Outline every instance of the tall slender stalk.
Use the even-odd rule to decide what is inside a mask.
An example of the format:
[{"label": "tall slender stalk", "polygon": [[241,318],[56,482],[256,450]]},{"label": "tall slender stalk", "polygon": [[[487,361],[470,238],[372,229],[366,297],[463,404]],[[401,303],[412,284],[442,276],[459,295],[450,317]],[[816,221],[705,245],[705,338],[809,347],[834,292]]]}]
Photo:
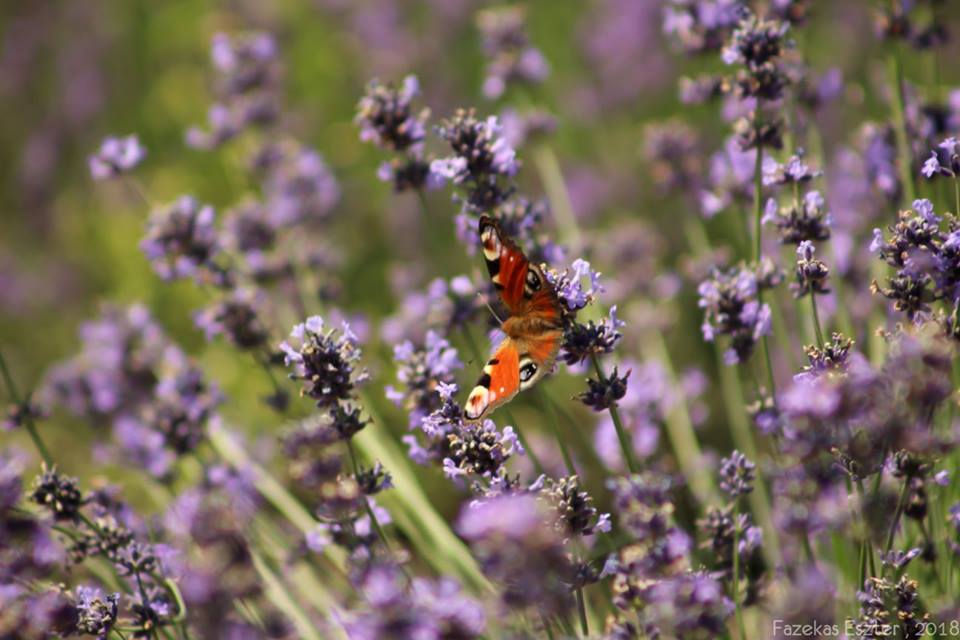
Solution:
[{"label": "tall slender stalk", "polygon": [[20,395],[15,382],[10,372],[2,351],[0,351],[0,368],[7,390],[8,394],[15,405],[23,412],[24,418],[24,425],[34,445],[47,467],[53,468],[53,460],[45,444],[38,433],[30,408],[24,401]]},{"label": "tall slender stalk", "polygon": [[740,529],[739,520],[739,500],[735,497],[733,503],[733,521],[734,527],[732,556],[733,554],[733,576],[732,595],[735,607],[735,616],[740,638],[740,640],[747,640],[745,630],[739,593],[740,587],[739,544]]},{"label": "tall slender stalk", "polygon": [[[371,507],[367,496],[363,493],[362,499],[365,510],[381,542],[388,553],[392,555],[392,549],[385,533],[380,524],[372,507]],[[346,438],[346,444],[355,478],[359,484],[360,478],[360,469],[352,441],[352,438]]]},{"label": "tall slender stalk", "polygon": [[759,140],[759,127],[756,125],[757,137],[756,156],[755,160],[754,171],[753,209],[754,225],[754,234],[753,261],[758,262],[761,256],[762,244],[762,145]]},{"label": "tall slender stalk", "polygon": [[916,188],[913,173],[913,164],[906,118],[902,65],[900,57],[900,46],[895,42],[892,47],[888,62],[888,70],[893,91],[893,100],[892,104],[895,127],[895,136],[900,176],[906,198],[909,203],[916,199]]},{"label": "tall slender stalk", "polygon": [[821,328],[816,300],[816,296],[815,292],[811,290],[810,293],[810,298],[812,314],[815,332],[818,345],[821,349],[823,348],[825,343],[824,339],[824,335]]},{"label": "tall slender stalk", "polygon": [[[624,459],[625,464],[631,473],[637,473],[639,470],[639,466],[634,456],[632,442],[627,434],[618,411],[616,403],[610,405],[609,409]],[[603,384],[606,380],[598,358],[595,354],[591,354],[591,359],[594,369],[599,381]]]},{"label": "tall slender stalk", "polygon": [[898,500],[896,509],[886,540],[884,551],[884,557],[888,554],[892,547],[901,516],[904,510],[909,492],[909,483],[908,479],[904,479],[902,488]]}]

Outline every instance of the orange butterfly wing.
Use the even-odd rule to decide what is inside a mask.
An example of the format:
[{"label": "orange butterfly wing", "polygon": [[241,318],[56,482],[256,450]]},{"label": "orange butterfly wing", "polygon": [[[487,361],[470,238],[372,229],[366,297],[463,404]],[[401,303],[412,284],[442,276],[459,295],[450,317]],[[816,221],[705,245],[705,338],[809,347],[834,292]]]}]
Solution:
[{"label": "orange butterfly wing", "polygon": [[531,264],[515,243],[504,235],[498,223],[488,216],[481,216],[479,224],[479,232],[484,256],[492,282],[512,315],[502,325],[507,336],[484,367],[483,373],[468,398],[465,408],[465,416],[472,421],[478,419],[514,397],[520,391],[532,386],[551,369],[560,347],[562,335],[563,311],[555,291],[538,266]]},{"label": "orange butterfly wing", "polygon": [[520,390],[520,355],[515,343],[508,336],[501,343],[484,367],[483,373],[468,397],[464,410],[465,416],[471,420],[476,420],[513,398]]}]

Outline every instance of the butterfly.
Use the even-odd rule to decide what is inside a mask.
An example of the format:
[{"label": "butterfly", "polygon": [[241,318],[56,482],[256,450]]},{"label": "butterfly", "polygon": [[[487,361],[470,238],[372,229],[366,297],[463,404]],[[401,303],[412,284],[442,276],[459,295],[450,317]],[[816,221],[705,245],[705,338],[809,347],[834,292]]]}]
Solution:
[{"label": "butterfly", "polygon": [[468,420],[478,420],[513,398],[520,392],[531,387],[551,370],[562,342],[564,318],[564,311],[555,289],[545,276],[541,267],[530,262],[519,247],[505,235],[497,220],[483,214],[479,221],[479,236],[484,257],[492,283],[510,314],[501,327],[505,335],[484,367],[482,374],[466,400],[464,415]]}]

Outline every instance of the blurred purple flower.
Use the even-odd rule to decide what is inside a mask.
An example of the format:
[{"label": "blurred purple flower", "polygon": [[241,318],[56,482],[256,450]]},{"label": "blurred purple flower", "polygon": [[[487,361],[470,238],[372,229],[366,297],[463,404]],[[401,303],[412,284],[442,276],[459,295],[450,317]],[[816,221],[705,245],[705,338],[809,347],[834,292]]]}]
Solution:
[{"label": "blurred purple flower", "polygon": [[505,91],[511,82],[535,84],[541,83],[549,76],[550,68],[543,54],[529,43],[526,31],[526,19],[524,6],[505,6],[496,8],[482,10],[476,14],[476,22],[480,32],[485,56],[488,62],[483,83],[483,95],[489,99],[499,98]]},{"label": "blurred purple flower", "polygon": [[292,143],[278,145],[279,155],[267,171],[263,188],[265,203],[275,226],[280,227],[296,225],[300,223],[315,223],[328,217],[340,198],[340,186],[319,152],[306,146]]},{"label": "blurred purple flower", "polygon": [[368,84],[366,93],[359,102],[355,121],[360,127],[360,139],[365,142],[372,142],[378,146],[400,152],[420,153],[425,135],[424,123],[429,113],[425,110],[415,114],[412,108],[412,100],[420,94],[419,83],[415,75],[408,75],[404,79],[401,87],[381,83],[375,80]]},{"label": "blurred purple flower", "polygon": [[241,349],[256,350],[266,345],[268,334],[261,317],[262,294],[254,289],[236,289],[231,291],[222,299],[194,314],[194,322],[204,333],[209,342],[219,335],[223,336],[231,343]]},{"label": "blurred purple flower", "polygon": [[569,585],[573,577],[573,568],[558,533],[549,521],[550,515],[534,496],[529,494],[515,494],[486,499],[465,508],[461,513],[456,526],[457,531],[468,540],[485,573],[502,586],[501,599],[507,607],[520,609],[536,605],[546,612],[557,613],[570,610],[572,600]]},{"label": "blurred purple flower", "polygon": [[146,149],[140,143],[137,135],[131,135],[124,137],[107,137],[102,143],[99,150],[88,158],[88,162],[91,175],[95,180],[105,180],[119,176],[130,171],[140,164],[146,155]]},{"label": "blurred purple flower", "polygon": [[164,280],[184,278],[194,278],[201,282],[210,281],[221,286],[228,282],[227,273],[214,262],[221,250],[218,234],[214,226],[215,212],[211,205],[202,206],[193,196],[183,196],[172,204],[155,210],[151,213],[145,237],[139,245],[153,265],[154,271]]},{"label": "blurred purple flower", "polygon": [[710,343],[720,336],[730,336],[732,347],[725,352],[724,359],[727,364],[743,362],[750,356],[756,343],[770,332],[770,307],[765,303],[761,304],[758,300],[759,289],[770,285],[758,277],[756,270],[741,266],[725,270],[715,270],[712,276],[698,286],[699,306],[706,311],[702,329],[704,339]]},{"label": "blurred purple flower", "polygon": [[398,406],[402,406],[409,414],[410,427],[414,426],[443,405],[444,389],[455,383],[455,371],[463,367],[456,349],[437,332],[430,330],[426,335],[423,346],[418,348],[414,343],[408,340],[394,347],[394,360],[397,364],[397,378],[402,386],[400,390],[388,385],[386,389],[387,397]]}]

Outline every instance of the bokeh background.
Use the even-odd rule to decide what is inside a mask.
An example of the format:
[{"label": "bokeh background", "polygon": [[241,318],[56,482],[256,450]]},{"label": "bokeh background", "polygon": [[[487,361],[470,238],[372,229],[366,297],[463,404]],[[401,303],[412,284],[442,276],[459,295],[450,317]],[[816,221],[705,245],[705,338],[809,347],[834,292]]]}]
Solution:
[{"label": "bokeh background", "polygon": [[[480,114],[502,113],[506,108],[541,109],[555,117],[555,132],[521,148],[520,191],[532,197],[565,197],[587,241],[575,249],[604,271],[609,287],[627,291],[625,350],[639,360],[651,353],[650,327],[662,335],[679,378],[700,371],[703,391],[692,410],[702,442],[726,452],[730,446],[726,417],[715,384],[718,371],[713,347],[702,342],[694,276],[704,273],[692,258],[685,219],[699,214],[682,195],[664,196],[645,150],[651,125],[669,119],[687,122],[699,133],[703,174],[730,131],[715,105],[683,105],[678,98],[678,77],[722,69],[718,55],[693,58],[680,54],[661,33],[662,3],[651,0],[533,1],[526,3],[528,36],[549,62],[551,73],[544,83],[488,100],[481,93],[485,61],[473,15],[488,4],[466,0],[392,1],[103,1],[7,2],[0,9],[0,331],[4,352],[22,387],[37,388],[50,364],[77,350],[79,323],[97,313],[102,301],[144,302],[164,327],[226,391],[225,418],[269,455],[279,420],[257,400],[270,389],[248,360],[220,343],[207,344],[190,317],[205,301],[204,292],[189,282],[163,283],[138,248],[149,209],[127,182],[93,183],[85,161],[106,135],[138,134],[149,155],[135,175],[152,203],[166,203],[188,192],[224,211],[256,186],[247,182],[242,153],[234,145],[211,153],[188,148],[183,141],[188,128],[204,121],[211,100],[210,39],[216,32],[270,31],[279,42],[284,105],[277,128],[322,152],[339,182],[342,196],[323,234],[340,258],[337,268],[317,273],[329,306],[366,318],[366,351],[386,428],[403,434],[407,418],[379,390],[393,379],[390,342],[382,339],[381,326],[411,291],[422,290],[432,278],[479,273],[482,266],[455,241],[450,190],[429,194],[426,215],[413,194],[397,195],[375,175],[384,153],[360,141],[354,118],[357,102],[370,78],[397,81],[410,72],[417,75],[434,124],[460,106],[475,106]],[[814,3],[808,22],[796,35],[799,50],[818,74],[837,69],[845,80],[838,96],[816,112],[827,176],[839,151],[853,147],[854,133],[863,120],[889,118],[884,46],[874,35],[871,2]],[[43,432],[70,473],[126,473],[98,465],[88,452],[97,432],[60,414]],[[923,54],[905,58],[905,76],[921,87],[950,87],[960,80],[957,66]],[[419,469],[441,511],[454,514],[460,498],[434,470]],[[736,247],[743,230],[717,218],[706,225],[712,245]],[[582,388],[582,379],[564,373],[552,381],[554,397],[569,398]],[[519,422],[540,423],[537,405],[521,397],[514,408]],[[558,469],[559,459],[547,434],[532,428],[533,437]],[[589,439],[595,418],[572,402],[570,409]],[[463,384],[471,382],[480,368],[464,350]],[[547,218],[559,240],[573,241],[569,227]],[[785,330],[801,335],[810,330],[787,314]],[[960,54],[956,41],[939,53],[946,62]],[[791,363],[781,353],[776,364],[785,376]],[[430,134],[427,148],[442,151],[443,142]],[[620,237],[630,245],[605,252]],[[23,434],[1,434],[4,440],[19,440]],[[288,329],[297,317],[281,317]],[[853,327],[862,341],[866,326]]]}]

